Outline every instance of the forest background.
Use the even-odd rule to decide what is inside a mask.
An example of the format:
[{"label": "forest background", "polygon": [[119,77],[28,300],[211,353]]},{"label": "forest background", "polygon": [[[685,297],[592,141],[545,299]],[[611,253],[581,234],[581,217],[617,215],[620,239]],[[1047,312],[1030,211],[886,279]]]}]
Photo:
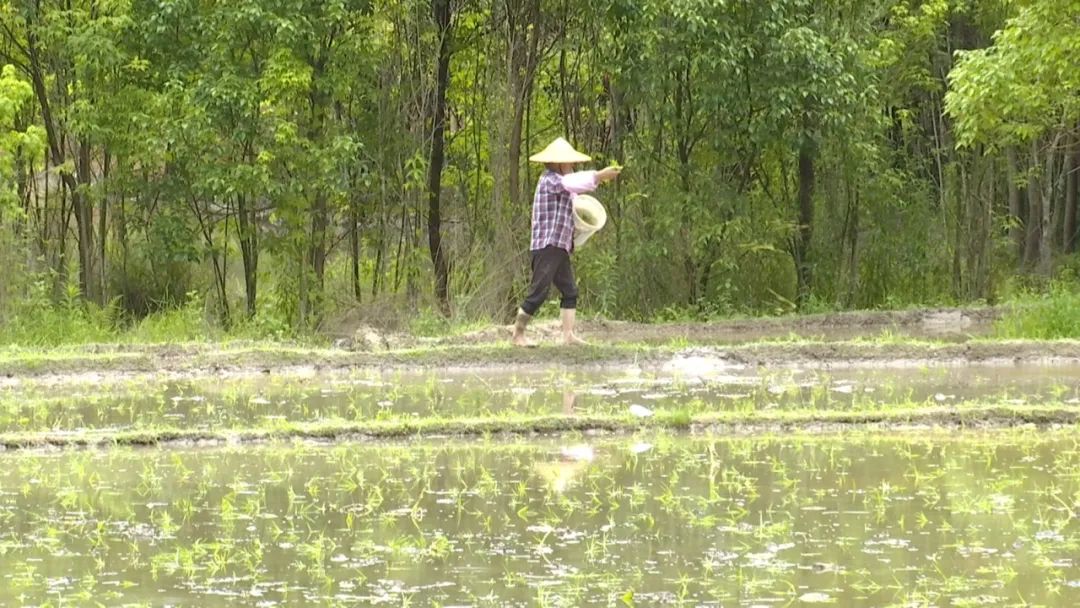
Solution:
[{"label": "forest background", "polygon": [[575,255],[584,315],[647,321],[1048,299],[1079,320],[1077,241],[1080,170],[1080,0],[4,0],[0,2],[0,343],[48,344],[108,340],[128,335],[147,340],[242,336],[277,339],[331,332],[346,323],[365,323],[425,333],[508,319],[527,285],[530,202],[539,168],[525,159],[559,135],[604,163],[625,165],[621,180],[597,194],[609,211],[609,225]]}]

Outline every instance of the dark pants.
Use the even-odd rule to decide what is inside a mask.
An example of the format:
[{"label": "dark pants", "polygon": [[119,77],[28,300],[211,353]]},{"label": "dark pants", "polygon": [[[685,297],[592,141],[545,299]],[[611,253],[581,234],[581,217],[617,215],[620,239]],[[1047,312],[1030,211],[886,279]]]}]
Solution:
[{"label": "dark pants", "polygon": [[541,250],[531,251],[533,275],[529,291],[521,307],[524,312],[533,316],[546,299],[551,285],[555,285],[562,295],[560,306],[564,309],[576,309],[578,290],[571,265],[569,253],[565,250],[554,246],[549,246]]}]

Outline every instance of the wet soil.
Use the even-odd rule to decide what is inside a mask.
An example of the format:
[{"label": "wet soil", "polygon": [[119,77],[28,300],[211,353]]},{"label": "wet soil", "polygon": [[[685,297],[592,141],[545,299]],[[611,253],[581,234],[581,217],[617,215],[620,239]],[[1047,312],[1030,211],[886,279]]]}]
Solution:
[{"label": "wet soil", "polygon": [[[930,309],[899,311],[864,311],[769,318],[740,319],[703,323],[672,323],[650,324],[600,320],[587,320],[580,322],[580,333],[594,343],[664,343],[684,339],[699,344],[736,344],[783,338],[797,338],[822,341],[837,341],[888,334],[907,337],[953,341],[965,341],[971,338],[986,335],[1003,313],[1003,309],[987,307],[975,309]],[[505,341],[510,336],[511,326],[494,327],[439,341],[445,344],[487,344]],[[538,321],[530,328],[535,335],[552,342],[558,339],[559,327],[557,321]]]},{"label": "wet soil", "polygon": [[839,369],[863,367],[940,366],[955,365],[1074,364],[1080,361],[1080,341],[993,341],[983,337],[1000,311],[992,309],[857,313],[716,323],[651,325],[602,321],[584,322],[581,331],[592,343],[584,348],[559,345],[553,323],[537,323],[533,333],[543,342],[538,349],[521,349],[508,346],[509,328],[497,327],[468,335],[438,340],[413,340],[379,352],[357,350],[346,347],[312,348],[282,344],[248,343],[165,345],[93,345],[56,351],[0,351],[0,387],[32,379],[36,382],[91,382],[142,376],[176,378],[270,374],[306,375],[360,369],[525,369],[611,367],[663,365],[674,359],[698,358],[713,366],[753,366],[775,368]]}]

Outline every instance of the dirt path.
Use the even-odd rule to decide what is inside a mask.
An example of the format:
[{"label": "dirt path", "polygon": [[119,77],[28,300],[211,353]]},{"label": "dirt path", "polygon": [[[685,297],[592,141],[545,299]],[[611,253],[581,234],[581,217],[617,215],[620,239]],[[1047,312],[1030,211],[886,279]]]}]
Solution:
[{"label": "dirt path", "polygon": [[[821,341],[840,341],[863,337],[879,336],[887,332],[898,336],[955,341],[962,341],[987,334],[1003,311],[999,308],[974,309],[927,309],[923,310],[854,312],[771,318],[729,320],[706,323],[679,323],[647,324],[601,320],[585,321],[580,324],[581,334],[596,343],[667,343],[684,340],[693,344],[740,344],[772,339],[793,337]],[[438,342],[445,344],[491,344],[509,339],[511,327],[491,328]],[[557,337],[558,327],[557,321],[539,321],[531,329],[536,334],[553,342]]]},{"label": "dirt path", "polygon": [[599,367],[637,366],[657,369],[682,363],[713,366],[828,368],[965,365],[1080,364],[1080,342],[995,341],[971,338],[985,332],[998,313],[997,309],[860,313],[718,323],[649,325],[591,321],[582,330],[594,343],[588,347],[558,346],[551,325],[538,324],[544,345],[536,349],[517,349],[507,346],[507,328],[494,328],[465,336],[440,340],[411,339],[370,350],[343,348],[309,348],[286,344],[244,343],[171,345],[96,345],[58,350],[0,350],[0,388],[29,381],[61,384],[101,382],[135,376],[171,377],[225,377],[255,374],[291,375],[345,373],[357,369],[477,369]]}]

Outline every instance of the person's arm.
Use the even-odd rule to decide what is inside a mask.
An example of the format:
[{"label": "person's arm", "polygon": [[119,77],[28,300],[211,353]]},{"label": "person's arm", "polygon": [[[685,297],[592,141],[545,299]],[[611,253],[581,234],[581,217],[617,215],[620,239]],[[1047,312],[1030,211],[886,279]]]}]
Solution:
[{"label": "person's arm", "polygon": [[561,176],[561,181],[564,188],[569,192],[573,194],[580,194],[593,191],[600,184],[615,179],[619,174],[622,168],[614,167],[609,167],[599,171],[583,171],[571,173]]},{"label": "person's arm", "polygon": [[564,189],[573,194],[581,194],[595,190],[599,182],[597,178],[598,171],[582,171],[561,175],[561,183]]}]

